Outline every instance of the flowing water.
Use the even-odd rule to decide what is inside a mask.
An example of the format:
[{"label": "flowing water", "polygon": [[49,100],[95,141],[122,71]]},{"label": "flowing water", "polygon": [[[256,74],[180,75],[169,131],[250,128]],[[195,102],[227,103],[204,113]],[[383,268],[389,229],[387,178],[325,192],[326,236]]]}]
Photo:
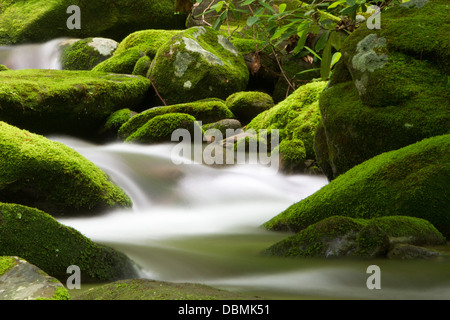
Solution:
[{"label": "flowing water", "polygon": [[[446,259],[427,261],[345,260],[306,259],[269,257],[262,254],[264,249],[289,235],[285,233],[268,232],[259,226],[285,209],[290,205],[306,197],[327,184],[325,177],[302,175],[287,176],[280,173],[267,172],[257,165],[251,164],[221,168],[214,168],[190,162],[187,158],[183,165],[176,165],[171,161],[171,144],[143,146],[121,144],[95,145],[69,138],[52,138],[72,147],[103,169],[119,185],[129,194],[134,203],[133,209],[111,212],[100,217],[59,219],[61,223],[75,228],[93,240],[110,246],[124,252],[140,266],[142,277],[161,281],[201,283],[225,289],[277,299],[450,299],[450,261]],[[369,290],[366,283],[370,275],[366,269],[374,264],[379,266],[381,271],[381,289]]]},{"label": "flowing water", "polygon": [[[176,165],[172,162],[171,145],[138,146],[121,144],[95,145],[67,137],[52,137],[75,149],[100,167],[131,196],[134,205],[131,210],[113,211],[99,217],[70,219],[58,219],[61,223],[74,227],[92,240],[108,245],[125,253],[140,266],[141,277],[163,281],[204,283],[215,287],[277,299],[342,299],[450,299],[450,259],[426,261],[351,260],[325,260],[267,257],[260,252],[289,234],[265,231],[259,226],[292,204],[308,196],[327,184],[325,177],[318,176],[270,174],[265,168],[250,164],[224,168],[214,168],[192,163],[187,159],[183,165]],[[12,69],[34,68],[49,69],[59,69],[59,49],[62,39],[57,39],[41,45],[34,44],[0,48],[0,63]],[[366,270],[372,264],[379,265],[381,272],[381,289],[368,290],[366,283],[370,275]]]}]

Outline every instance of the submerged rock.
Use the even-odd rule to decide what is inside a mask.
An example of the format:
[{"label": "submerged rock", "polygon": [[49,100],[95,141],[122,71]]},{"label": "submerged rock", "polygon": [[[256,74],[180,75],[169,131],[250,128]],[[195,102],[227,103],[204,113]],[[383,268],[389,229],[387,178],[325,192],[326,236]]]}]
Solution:
[{"label": "submerged rock", "polygon": [[7,260],[12,264],[9,270],[3,273],[0,272],[0,300],[69,300],[70,297],[64,285],[56,279],[47,275],[44,271],[37,267],[18,257],[12,257],[0,256],[0,264],[6,260]]},{"label": "submerged rock", "polygon": [[233,45],[223,36],[211,28],[207,27],[192,27],[176,35],[167,43],[159,49],[151,65],[148,75],[161,96],[167,104],[174,104],[194,101],[206,98],[216,98],[225,99],[233,93],[245,90],[249,77],[249,73],[243,57]]},{"label": "submerged rock", "polygon": [[18,70],[0,72],[0,106],[0,120],[33,132],[41,134],[64,134],[91,139],[95,139],[95,134],[111,114],[125,106],[137,110],[141,109],[141,105],[145,100],[150,84],[149,80],[143,77],[87,71],[41,70]]},{"label": "submerged rock", "polygon": [[423,6],[407,8],[403,5],[390,8],[382,14],[383,28],[371,30],[364,24],[355,31],[344,41],[342,49],[342,58],[336,66],[327,88],[320,97],[321,126],[322,133],[318,135],[316,153],[320,164],[331,180],[358,164],[386,151],[395,150],[426,138],[449,133],[450,119],[448,111],[450,98],[448,87],[450,40],[448,29],[449,19],[446,0],[427,1]]},{"label": "submerged rock", "polygon": [[450,195],[448,185],[450,178],[450,135],[445,135],[430,138],[397,150],[384,153],[364,162],[338,177],[312,195],[293,205],[263,225],[267,228],[273,230],[288,230],[297,232],[325,218],[336,215],[357,218],[368,218],[384,216],[410,216],[428,220],[441,232],[446,236],[450,236],[450,205],[448,201]]},{"label": "submerged rock", "polygon": [[70,275],[66,272],[69,266],[75,265],[80,268],[80,282],[99,282],[112,281],[129,277],[135,277],[137,274],[133,264],[127,256],[108,247],[97,244],[93,242],[74,229],[61,224],[45,212],[32,208],[15,204],[0,203],[0,255],[11,256],[18,256],[41,269],[49,275],[65,283]]},{"label": "submerged rock", "polygon": [[72,149],[61,143],[51,141],[46,138],[12,126],[0,121],[0,201],[16,203],[38,208],[54,215],[92,214],[116,208],[129,208],[132,204],[130,198],[118,187],[111,182],[105,173],[92,163]]}]

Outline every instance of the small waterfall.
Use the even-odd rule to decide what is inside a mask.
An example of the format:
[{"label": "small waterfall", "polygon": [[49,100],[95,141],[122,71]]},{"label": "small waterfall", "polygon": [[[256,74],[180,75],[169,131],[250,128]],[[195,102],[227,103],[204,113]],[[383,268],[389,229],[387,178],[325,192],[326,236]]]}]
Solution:
[{"label": "small waterfall", "polygon": [[25,44],[10,46],[0,46],[0,64],[4,65],[10,69],[16,70],[25,69],[61,69],[60,59],[61,53],[61,46],[69,39],[59,38],[44,43],[30,44]]}]

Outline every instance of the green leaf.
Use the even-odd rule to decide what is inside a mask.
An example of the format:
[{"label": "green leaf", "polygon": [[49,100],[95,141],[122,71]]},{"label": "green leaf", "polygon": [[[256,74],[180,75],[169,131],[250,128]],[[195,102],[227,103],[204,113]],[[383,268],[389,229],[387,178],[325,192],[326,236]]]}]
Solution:
[{"label": "green leaf", "polygon": [[259,17],[257,16],[250,16],[252,17],[248,17],[247,22],[247,26],[251,26],[255,24],[257,21],[258,23]]},{"label": "green leaf", "polygon": [[346,3],[349,4],[347,5],[351,7],[354,6],[356,1],[354,0],[346,0]]},{"label": "green leaf", "polygon": [[279,5],[279,12],[280,14],[284,12],[287,6],[285,3],[283,3]]},{"label": "green leaf", "polygon": [[304,46],[305,50],[306,49],[311,53],[317,58],[320,60],[322,60],[322,58],[320,56],[307,46]]},{"label": "green leaf", "polygon": [[245,0],[247,1],[243,1],[241,4],[241,6],[246,6],[251,4],[256,0]]},{"label": "green leaf", "polygon": [[346,0],[339,0],[332,3],[332,4],[328,6],[328,9],[331,9],[336,7],[341,4],[346,3]]},{"label": "green leaf", "polygon": [[216,5],[211,7],[211,8],[215,9],[217,13],[221,11],[223,6],[225,2],[223,1],[219,1]]},{"label": "green leaf", "polygon": [[317,52],[322,50],[325,46],[328,40],[330,33],[329,29],[328,31],[327,31],[321,35],[317,42],[315,46],[315,49]]},{"label": "green leaf", "polygon": [[339,61],[342,55],[340,52],[335,52],[332,57],[331,62],[330,70],[338,61]]}]

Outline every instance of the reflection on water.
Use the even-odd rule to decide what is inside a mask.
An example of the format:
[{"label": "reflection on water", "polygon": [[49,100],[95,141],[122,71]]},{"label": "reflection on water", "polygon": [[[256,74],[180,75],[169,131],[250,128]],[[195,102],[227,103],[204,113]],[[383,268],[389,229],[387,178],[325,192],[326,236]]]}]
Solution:
[{"label": "reflection on water", "polygon": [[[431,261],[349,260],[327,260],[269,257],[262,254],[263,250],[289,234],[269,232],[260,228],[262,224],[294,203],[306,197],[328,183],[324,177],[300,175],[292,176],[262,174],[256,165],[248,165],[217,169],[191,164],[175,166],[170,159],[170,145],[140,146],[117,144],[102,146],[95,146],[74,139],[52,138],[73,147],[108,173],[130,196],[134,202],[134,209],[127,211],[117,211],[98,217],[74,219],[59,219],[62,223],[72,226],[95,241],[106,244],[125,253],[141,267],[142,277],[173,282],[198,282],[226,289],[251,293],[269,298],[282,299],[301,299],[305,298],[324,299],[342,298],[355,299],[450,299],[450,261],[446,259]],[[369,290],[366,285],[368,277],[367,266],[377,264],[381,269],[381,290]]]}]

